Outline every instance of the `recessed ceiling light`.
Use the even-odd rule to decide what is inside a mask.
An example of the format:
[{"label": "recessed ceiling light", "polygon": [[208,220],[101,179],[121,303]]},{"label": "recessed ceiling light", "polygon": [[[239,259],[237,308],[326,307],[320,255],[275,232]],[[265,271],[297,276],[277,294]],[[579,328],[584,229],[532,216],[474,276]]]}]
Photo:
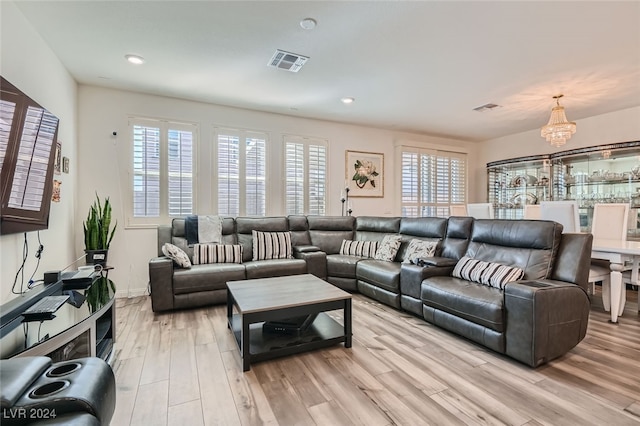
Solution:
[{"label": "recessed ceiling light", "polygon": [[312,18],[306,18],[301,21],[300,20],[300,25],[303,29],[307,30],[311,30],[315,28],[317,24],[316,20]]},{"label": "recessed ceiling light", "polygon": [[354,102],[356,100],[352,97],[345,97],[340,100],[345,104],[350,104]]},{"label": "recessed ceiling light", "polygon": [[125,56],[126,60],[131,63],[137,65],[143,64],[145,62],[144,58],[138,55],[128,54],[126,55]]}]

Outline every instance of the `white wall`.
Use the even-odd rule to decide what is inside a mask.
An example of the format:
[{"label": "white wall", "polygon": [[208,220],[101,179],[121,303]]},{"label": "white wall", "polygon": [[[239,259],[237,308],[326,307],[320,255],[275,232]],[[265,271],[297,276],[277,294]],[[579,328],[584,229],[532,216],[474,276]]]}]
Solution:
[{"label": "white wall", "polygon": [[[345,180],[345,149],[383,153],[385,160],[384,198],[353,198],[354,215],[400,215],[400,207],[395,201],[398,184],[395,178],[397,172],[394,157],[394,143],[405,141],[419,145],[441,147],[454,146],[474,153],[477,145],[459,141],[295,117],[240,109],[90,86],[80,85],[79,90],[79,170],[78,215],[83,218],[97,191],[101,197],[109,196],[114,208],[114,218],[118,220],[118,229],[109,253],[109,263],[117,268],[110,275],[116,283],[119,295],[137,295],[146,292],[148,277],[148,260],[156,254],[156,229],[127,229],[125,225],[126,203],[131,180],[129,160],[130,140],[127,116],[151,117],[198,123],[200,128],[197,170],[198,188],[196,214],[213,213],[211,186],[205,184],[212,181],[211,162],[214,131],[214,125],[268,132],[271,154],[267,157],[270,174],[268,215],[284,215],[284,202],[281,195],[282,181],[282,162],[281,147],[283,134],[319,137],[329,141],[328,204],[327,215],[341,215],[340,192]],[[82,235],[77,235],[76,243],[79,250],[82,246]]]},{"label": "white wall", "polygon": [[576,121],[577,131],[569,141],[564,146],[557,148],[552,146],[540,136],[540,129],[533,130],[486,141],[480,144],[476,167],[477,175],[471,181],[474,186],[471,191],[481,197],[474,201],[487,201],[487,186],[486,163],[500,160],[532,155],[547,154],[579,148],[605,144],[640,140],[640,106]]},{"label": "white wall", "polygon": [[[38,270],[34,278],[39,279],[44,271],[62,268],[78,257],[73,241],[77,226],[74,214],[77,172],[74,165],[77,142],[76,135],[77,85],[57,58],[30,24],[13,4],[2,1],[0,5],[0,74],[10,82],[60,119],[58,138],[62,143],[62,155],[71,158],[71,174],[54,175],[54,178],[62,181],[61,192],[61,203],[52,203],[49,222],[49,229],[40,232],[40,237],[44,250]],[[23,244],[24,238],[23,234],[0,236],[0,304],[14,297],[11,290],[16,274],[22,263]],[[38,247],[37,232],[29,232],[27,236],[29,251],[24,270],[25,274],[24,279],[25,285],[36,267],[35,253]]]}]

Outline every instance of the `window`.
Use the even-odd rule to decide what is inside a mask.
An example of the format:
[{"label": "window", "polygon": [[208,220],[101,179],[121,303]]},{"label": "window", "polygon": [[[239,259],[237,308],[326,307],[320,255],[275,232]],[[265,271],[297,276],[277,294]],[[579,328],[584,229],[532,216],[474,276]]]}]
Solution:
[{"label": "window", "polygon": [[266,171],[267,135],[263,133],[226,129],[217,129],[217,166],[218,214],[228,216],[264,216],[266,212],[266,186],[267,178]]},{"label": "window", "polygon": [[326,205],[327,141],[319,139],[314,139],[291,136],[284,136],[285,154],[285,210],[287,215],[299,214],[318,215],[325,215]]},{"label": "window", "polygon": [[155,223],[161,219],[192,214],[194,203],[194,155],[197,126],[192,124],[142,119],[131,119],[133,158],[133,203],[131,224]]},{"label": "window", "polygon": [[434,216],[445,217],[449,216],[449,205],[454,204],[466,204],[466,154],[450,152],[406,147],[402,149],[401,190],[402,216]]}]

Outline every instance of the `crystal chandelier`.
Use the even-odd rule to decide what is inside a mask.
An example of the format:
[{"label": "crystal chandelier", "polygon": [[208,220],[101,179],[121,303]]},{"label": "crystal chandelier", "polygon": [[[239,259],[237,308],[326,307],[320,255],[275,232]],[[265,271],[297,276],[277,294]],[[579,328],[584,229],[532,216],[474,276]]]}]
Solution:
[{"label": "crystal chandelier", "polygon": [[558,147],[564,145],[569,138],[576,132],[576,123],[568,121],[565,114],[564,107],[559,105],[559,99],[564,96],[560,94],[553,97],[556,101],[557,106],[553,107],[549,121],[541,130],[541,136],[545,138],[552,145]]}]

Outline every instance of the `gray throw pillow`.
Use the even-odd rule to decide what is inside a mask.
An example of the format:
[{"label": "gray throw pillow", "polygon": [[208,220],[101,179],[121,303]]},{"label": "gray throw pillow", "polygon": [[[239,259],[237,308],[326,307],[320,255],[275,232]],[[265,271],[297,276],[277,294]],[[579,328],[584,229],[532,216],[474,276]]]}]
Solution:
[{"label": "gray throw pillow", "polygon": [[191,268],[191,263],[189,258],[187,254],[183,250],[178,247],[174,245],[169,243],[165,243],[162,247],[162,251],[164,255],[170,258],[179,266],[183,268]]}]

